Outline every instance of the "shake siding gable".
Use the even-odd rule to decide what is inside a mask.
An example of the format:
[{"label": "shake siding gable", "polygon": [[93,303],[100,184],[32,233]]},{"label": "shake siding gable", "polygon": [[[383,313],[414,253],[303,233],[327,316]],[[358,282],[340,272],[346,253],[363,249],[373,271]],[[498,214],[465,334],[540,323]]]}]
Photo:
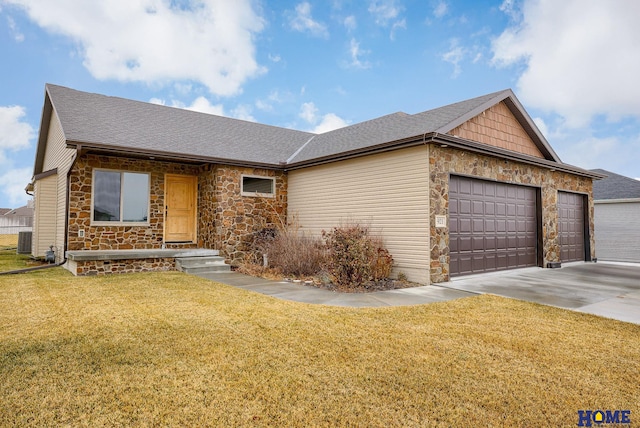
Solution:
[{"label": "shake siding gable", "polygon": [[504,102],[500,102],[452,130],[448,134],[466,139],[471,140],[544,159],[544,156],[520,124],[518,120],[509,109]]},{"label": "shake siding gable", "polygon": [[296,217],[303,231],[320,237],[322,229],[329,231],[336,226],[357,222],[371,227],[372,231],[380,234],[394,259],[394,273],[405,273],[409,280],[421,283],[429,283],[429,265],[430,261],[429,240],[429,160],[427,148],[423,146],[378,154],[289,172],[288,211],[290,222]]}]

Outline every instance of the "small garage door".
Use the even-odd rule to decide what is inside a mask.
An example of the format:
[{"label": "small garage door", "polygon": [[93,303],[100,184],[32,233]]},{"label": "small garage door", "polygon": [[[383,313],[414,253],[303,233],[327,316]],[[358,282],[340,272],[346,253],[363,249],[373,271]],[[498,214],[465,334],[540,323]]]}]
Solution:
[{"label": "small garage door", "polygon": [[585,261],[584,238],[584,195],[565,192],[558,192],[559,238],[560,242],[561,262],[581,261]]},{"label": "small garage door", "polygon": [[450,275],[455,276],[533,266],[537,266],[537,243],[536,188],[487,181],[465,177],[451,176],[449,192],[450,236]]}]

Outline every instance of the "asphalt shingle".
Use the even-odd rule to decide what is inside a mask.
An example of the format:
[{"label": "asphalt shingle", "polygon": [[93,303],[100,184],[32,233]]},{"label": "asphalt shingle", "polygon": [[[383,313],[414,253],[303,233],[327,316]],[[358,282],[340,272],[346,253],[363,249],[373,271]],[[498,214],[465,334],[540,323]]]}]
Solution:
[{"label": "asphalt shingle", "polygon": [[222,159],[279,165],[314,135],[299,131],[148,103],[84,92],[49,84],[47,88],[52,104],[60,119],[67,140],[82,143],[93,143],[116,148],[123,148],[199,156],[206,158]]},{"label": "asphalt shingle", "polygon": [[607,175],[606,178],[599,180],[594,180],[593,185],[593,194],[595,200],[626,199],[631,199],[640,198],[640,181],[602,169],[592,169],[591,171],[602,174]]},{"label": "asphalt shingle", "polygon": [[447,133],[460,124],[506,98],[516,100],[511,90],[504,90],[416,114],[395,113],[321,134],[316,134],[154,104],[84,92],[55,85],[48,84],[47,89],[52,105],[60,120],[67,141],[106,149],[162,154],[166,156],[181,155],[206,161],[244,163],[278,167],[300,164],[326,158],[334,158],[342,155],[361,152],[380,146],[417,138],[428,133]]}]

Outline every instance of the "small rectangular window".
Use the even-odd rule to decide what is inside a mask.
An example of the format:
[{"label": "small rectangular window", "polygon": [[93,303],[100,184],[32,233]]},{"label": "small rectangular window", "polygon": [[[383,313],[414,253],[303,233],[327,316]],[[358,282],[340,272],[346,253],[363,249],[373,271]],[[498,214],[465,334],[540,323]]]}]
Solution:
[{"label": "small rectangular window", "polygon": [[270,197],[274,196],[275,192],[275,179],[271,177],[245,176],[244,174],[242,177],[242,188],[241,192],[243,196],[263,196]]},{"label": "small rectangular window", "polygon": [[148,218],[149,196],[149,174],[139,173],[99,170],[94,170],[93,187],[93,207],[92,218],[93,222],[143,223],[147,224]]}]

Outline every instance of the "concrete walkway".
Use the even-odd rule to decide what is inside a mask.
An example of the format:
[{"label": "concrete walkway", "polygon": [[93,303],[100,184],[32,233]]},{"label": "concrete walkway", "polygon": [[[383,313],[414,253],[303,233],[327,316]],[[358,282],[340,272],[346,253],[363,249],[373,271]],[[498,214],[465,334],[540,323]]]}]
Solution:
[{"label": "concrete walkway", "polygon": [[560,269],[527,268],[480,275],[466,276],[446,283],[403,289],[365,293],[340,293],[296,283],[266,280],[233,272],[223,273],[197,274],[203,278],[291,301],[347,307],[375,307],[416,305],[450,300],[482,294],[490,294],[569,309],[633,323],[640,324],[640,264],[600,263],[569,264]]},{"label": "concrete walkway", "polygon": [[196,274],[199,276],[214,281],[248,290],[283,299],[306,303],[348,307],[377,307],[414,305],[444,301],[476,295],[476,293],[451,289],[432,285],[403,289],[365,293],[346,293],[336,292],[298,283],[268,280],[245,275],[234,272],[222,273]]}]

